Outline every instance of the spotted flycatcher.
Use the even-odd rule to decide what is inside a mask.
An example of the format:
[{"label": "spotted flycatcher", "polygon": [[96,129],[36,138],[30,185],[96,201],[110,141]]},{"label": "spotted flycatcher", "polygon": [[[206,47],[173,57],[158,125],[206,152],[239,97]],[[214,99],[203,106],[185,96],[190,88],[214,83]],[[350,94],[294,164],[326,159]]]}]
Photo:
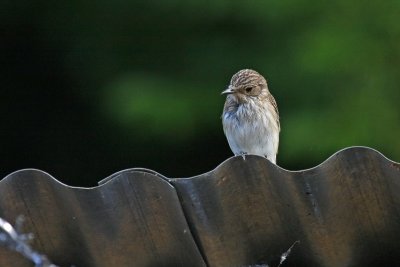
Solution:
[{"label": "spotted flycatcher", "polygon": [[249,69],[244,69],[234,74],[228,87],[222,94],[227,95],[222,116],[223,129],[231,149],[235,155],[240,155],[253,154],[263,156],[270,160],[271,162],[276,163],[276,157],[278,149],[280,126],[278,108],[275,100],[268,88],[266,79],[256,71]]}]

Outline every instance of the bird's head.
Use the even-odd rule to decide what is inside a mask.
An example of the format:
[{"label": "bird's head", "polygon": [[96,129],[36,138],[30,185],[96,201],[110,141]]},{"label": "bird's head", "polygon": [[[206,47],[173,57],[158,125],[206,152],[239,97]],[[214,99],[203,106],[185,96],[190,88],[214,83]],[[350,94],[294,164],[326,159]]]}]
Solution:
[{"label": "bird's head", "polygon": [[246,99],[255,97],[258,98],[269,93],[266,79],[256,71],[249,69],[243,69],[238,72],[232,76],[230,83],[227,89],[222,92],[221,94],[231,95],[235,96],[239,100],[246,101]]}]

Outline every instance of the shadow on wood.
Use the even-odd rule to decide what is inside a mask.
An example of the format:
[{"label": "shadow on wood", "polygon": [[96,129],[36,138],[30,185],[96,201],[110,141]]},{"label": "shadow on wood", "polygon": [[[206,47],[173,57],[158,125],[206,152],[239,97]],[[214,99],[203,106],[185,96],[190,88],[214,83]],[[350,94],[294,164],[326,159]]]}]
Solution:
[{"label": "shadow on wood", "polygon": [[[167,267],[184,266],[206,266],[191,236],[190,231],[183,215],[179,201],[174,188],[166,181],[149,174],[127,170],[114,175],[112,180],[105,185],[89,189],[68,187],[60,183],[47,174],[37,170],[23,170],[12,174],[0,182],[0,216],[12,222],[20,213],[26,217],[26,231],[33,232],[35,236],[33,247],[47,255],[56,264],[62,266],[150,266],[163,266]],[[17,255],[0,247],[0,266],[33,266],[29,262]]]},{"label": "shadow on wood", "polygon": [[[373,149],[354,147],[338,152],[316,168],[302,171],[287,171],[258,156],[232,157],[212,171],[195,177],[168,179],[154,172],[141,169],[123,171],[106,178],[99,187],[91,188],[74,188],[63,185],[47,174],[37,170],[22,170],[12,174],[0,181],[0,216],[12,222],[21,213],[27,218],[26,231],[35,233],[34,247],[60,266],[144,266],[198,266],[227,267],[267,264],[271,267],[278,266],[282,253],[298,240],[283,266],[400,266],[400,256],[397,252],[400,248],[400,196],[400,165],[387,159]],[[16,254],[0,247],[0,266],[32,266]]]}]

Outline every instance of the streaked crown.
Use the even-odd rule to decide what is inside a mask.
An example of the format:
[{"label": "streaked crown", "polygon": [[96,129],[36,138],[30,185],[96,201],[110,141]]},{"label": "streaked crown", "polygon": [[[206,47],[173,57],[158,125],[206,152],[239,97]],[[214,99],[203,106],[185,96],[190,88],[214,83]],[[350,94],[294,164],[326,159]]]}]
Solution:
[{"label": "streaked crown", "polygon": [[265,78],[257,72],[253,70],[249,69],[244,69],[237,72],[237,73],[232,76],[230,83],[233,87],[240,87],[246,85],[258,85],[265,84],[267,83]]}]

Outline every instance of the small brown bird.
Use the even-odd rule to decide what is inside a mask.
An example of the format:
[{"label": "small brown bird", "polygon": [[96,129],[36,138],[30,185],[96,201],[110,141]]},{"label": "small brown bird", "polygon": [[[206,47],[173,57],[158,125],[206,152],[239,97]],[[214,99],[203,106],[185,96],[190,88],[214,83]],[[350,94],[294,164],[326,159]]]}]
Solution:
[{"label": "small brown bird", "polygon": [[231,149],[235,155],[241,155],[252,154],[264,156],[272,162],[276,164],[276,157],[278,149],[280,128],[278,108],[275,100],[269,91],[266,79],[256,71],[249,69],[244,69],[233,75],[228,88],[220,94],[227,94],[222,116],[223,129]]}]

